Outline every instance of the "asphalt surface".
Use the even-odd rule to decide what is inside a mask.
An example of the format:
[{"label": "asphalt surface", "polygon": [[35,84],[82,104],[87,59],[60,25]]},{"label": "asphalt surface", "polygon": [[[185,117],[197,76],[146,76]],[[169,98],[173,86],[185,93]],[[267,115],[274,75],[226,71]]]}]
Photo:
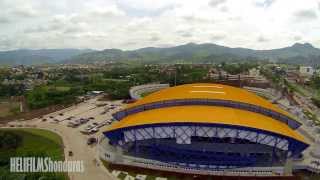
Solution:
[{"label": "asphalt surface", "polygon": [[[40,119],[37,118],[32,120],[21,122],[13,122],[9,125],[14,125],[20,127],[21,125],[24,127],[31,127],[45,129],[55,132],[61,136],[63,140],[64,145],[64,149],[65,159],[68,160],[83,161],[84,165],[84,172],[80,173],[68,173],[70,180],[103,180],[116,179],[103,165],[98,156],[97,148],[95,145],[91,146],[87,145],[87,139],[90,137],[97,137],[100,135],[101,131],[93,135],[85,135],[80,132],[87,124],[94,122],[100,122],[107,119],[111,119],[111,115],[116,109],[112,111],[102,115],[101,112],[104,111],[105,107],[99,107],[95,105],[97,103],[96,98],[88,101],[47,115]],[[75,116],[74,120],[75,119],[82,118],[94,117],[95,119],[86,124],[79,126],[81,127],[75,128],[67,127],[68,120],[65,119],[69,116]],[[62,121],[57,123],[53,121],[53,119],[58,119]],[[69,157],[69,151],[72,151],[73,155]],[[120,102],[118,101],[111,103],[120,104]],[[48,120],[45,121],[41,120],[44,118]],[[58,115],[62,113],[64,115]]]}]

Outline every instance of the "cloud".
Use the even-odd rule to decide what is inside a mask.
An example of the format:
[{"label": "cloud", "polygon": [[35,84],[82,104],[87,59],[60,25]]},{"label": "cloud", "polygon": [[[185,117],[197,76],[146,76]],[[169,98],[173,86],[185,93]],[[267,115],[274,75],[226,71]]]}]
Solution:
[{"label": "cloud", "polygon": [[178,31],[177,34],[178,34],[182,37],[184,38],[188,38],[193,36],[192,32],[188,31]]},{"label": "cloud", "polygon": [[222,6],[220,9],[221,12],[228,12],[229,10],[230,9],[226,6]]},{"label": "cloud", "polygon": [[301,41],[302,39],[302,37],[298,35],[297,35],[293,37],[294,41]]},{"label": "cloud", "polygon": [[53,32],[63,34],[71,34],[83,32],[87,29],[89,25],[85,22],[81,21],[77,21],[79,20],[79,16],[76,14],[72,14],[68,16],[66,15],[58,15],[54,16],[44,24],[24,29],[24,33],[32,34],[41,33],[51,33]]},{"label": "cloud", "polygon": [[18,42],[12,39],[10,39],[6,36],[0,36],[0,48],[3,49],[11,49],[14,45],[15,47],[15,43]]},{"label": "cloud", "polygon": [[160,39],[161,38],[155,35],[154,35],[152,36],[151,36],[149,40],[153,42],[159,41]]},{"label": "cloud", "polygon": [[17,17],[22,18],[29,18],[36,17],[38,15],[40,14],[36,11],[36,10],[31,7],[18,7],[18,8],[11,11],[10,13]]},{"label": "cloud", "polygon": [[154,1],[146,0],[122,0],[120,1],[116,1],[116,4],[120,7],[128,7],[131,9],[147,10],[152,11],[156,10],[163,9],[170,6],[177,5],[177,1],[169,0],[158,0]]},{"label": "cloud", "polygon": [[297,21],[308,21],[317,19],[318,17],[316,12],[312,10],[299,10],[301,11],[296,11],[298,12],[294,13],[294,15]]},{"label": "cloud", "polygon": [[10,22],[10,19],[6,17],[0,17],[0,24],[5,24]]},{"label": "cloud", "polygon": [[84,28],[77,26],[73,26],[65,28],[65,30],[63,32],[67,34],[72,34],[82,32],[84,31]]},{"label": "cloud", "polygon": [[256,6],[259,7],[267,8],[271,6],[272,4],[276,2],[276,0],[264,0],[260,1],[262,0],[257,0],[255,3]]},{"label": "cloud", "polygon": [[[20,21],[24,20],[28,18],[33,18],[39,15],[39,13],[33,8],[29,6],[25,6],[23,5],[13,8],[4,8],[0,14],[0,24],[7,24],[13,22]],[[1,8],[1,3],[0,6]]]},{"label": "cloud", "polygon": [[269,40],[269,39],[261,35],[257,38],[257,42],[268,42]]},{"label": "cloud", "polygon": [[225,3],[226,2],[228,1],[226,0],[212,0],[209,2],[209,6],[214,7],[216,7],[220,5]]},{"label": "cloud", "polygon": [[24,33],[49,33],[53,31],[61,30],[67,25],[67,21],[64,16],[56,16],[52,18],[50,19],[52,20],[47,20],[49,21],[45,24],[43,24],[35,26],[31,26],[30,28],[26,28],[24,31]]},{"label": "cloud", "polygon": [[60,27],[58,26],[54,26],[50,25],[48,26],[40,26],[34,27],[27,29],[24,30],[25,33],[48,33],[52,31],[54,31],[60,29]]},{"label": "cloud", "polygon": [[[84,48],[103,49],[110,48],[133,49],[150,46],[161,47],[173,46],[190,42],[202,43],[211,42],[217,42],[222,45],[233,47],[241,47],[259,49],[279,48],[291,45],[297,41],[309,41],[320,48],[320,41],[316,41],[320,27],[320,13],[319,0],[296,1],[288,0],[207,0],[200,1],[188,0],[94,0],[60,0],[50,1],[28,0],[1,0],[0,24],[1,28],[0,35],[0,50],[22,48]],[[308,25],[298,22],[309,22]]]},{"label": "cloud", "polygon": [[120,16],[124,16],[125,14],[125,12],[121,10],[116,6],[108,6],[110,7],[105,7],[96,9],[90,12],[92,17],[102,17],[106,18],[107,17]]},{"label": "cloud", "polygon": [[175,7],[176,9],[176,4],[162,4],[160,3],[157,7],[156,3],[157,4],[156,2],[162,2],[160,1],[150,1],[151,3],[155,3],[150,6],[149,3],[144,4],[140,6],[137,5],[137,3],[126,3],[126,1],[131,1],[129,0],[126,0],[122,1],[117,1],[117,3],[118,7],[130,16],[135,17],[151,17],[158,16],[166,12],[174,9]]},{"label": "cloud", "polygon": [[185,16],[181,16],[183,17],[181,18],[189,23],[214,23],[214,21],[213,17],[206,17],[194,15],[187,15]]},{"label": "cloud", "polygon": [[214,41],[220,41],[226,38],[226,35],[222,34],[215,34],[211,36],[210,39]]}]

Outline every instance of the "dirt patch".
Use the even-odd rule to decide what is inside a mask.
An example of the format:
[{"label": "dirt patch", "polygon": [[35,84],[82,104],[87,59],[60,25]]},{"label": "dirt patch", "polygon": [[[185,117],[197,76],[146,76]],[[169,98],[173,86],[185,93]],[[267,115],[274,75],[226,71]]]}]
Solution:
[{"label": "dirt patch", "polygon": [[18,102],[2,101],[0,103],[0,118],[2,118],[14,115],[19,112],[19,109],[20,107]]},{"label": "dirt patch", "polygon": [[28,120],[36,118],[53,112],[61,110],[68,107],[72,106],[74,104],[69,104],[71,105],[55,105],[44,108],[33,110],[27,112],[21,113],[17,115],[13,115],[5,117],[0,117],[0,124],[4,124],[13,120],[21,119],[22,120]]}]

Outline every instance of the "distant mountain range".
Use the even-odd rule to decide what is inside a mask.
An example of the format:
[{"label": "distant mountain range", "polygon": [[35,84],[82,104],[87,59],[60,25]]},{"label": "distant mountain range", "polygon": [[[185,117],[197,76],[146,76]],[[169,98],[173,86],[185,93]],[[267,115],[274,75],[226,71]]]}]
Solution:
[{"label": "distant mountain range", "polygon": [[7,64],[11,65],[22,64],[33,64],[56,63],[75,63],[80,64],[105,62],[134,61],[164,63],[191,62],[196,63],[227,62],[231,62],[257,60],[280,61],[280,62],[306,64],[320,64],[320,49],[314,47],[308,43],[297,43],[291,46],[279,49],[263,50],[257,50],[242,48],[232,48],[209,43],[203,44],[198,44],[190,43],[188,44],[166,48],[160,48],[150,47],[138,49],[137,50],[125,51],[118,49],[108,49],[100,51],[91,50],[65,49],[32,50],[21,50],[0,52],[0,64]]},{"label": "distant mountain range", "polygon": [[190,43],[188,44],[166,48],[157,48],[151,47],[128,51],[124,51],[117,49],[107,49],[105,50],[82,54],[74,57],[64,62],[71,63],[90,63],[106,61],[123,61],[127,60],[132,61],[136,60],[146,62],[164,62],[168,63],[173,62],[196,62],[200,63],[217,62],[230,62],[244,60],[266,60],[288,62],[293,59],[294,63],[304,63],[313,62],[312,60],[316,59],[320,65],[320,49],[314,47],[308,43],[303,44],[297,43],[289,47],[269,50],[255,50],[243,48],[231,48],[214,44],[198,44]]},{"label": "distant mountain range", "polygon": [[93,52],[93,50],[87,49],[44,49],[36,50],[22,49],[18,49],[20,50],[6,51],[0,51],[0,65],[31,65],[42,64],[53,63],[57,63],[78,55],[85,53]]}]

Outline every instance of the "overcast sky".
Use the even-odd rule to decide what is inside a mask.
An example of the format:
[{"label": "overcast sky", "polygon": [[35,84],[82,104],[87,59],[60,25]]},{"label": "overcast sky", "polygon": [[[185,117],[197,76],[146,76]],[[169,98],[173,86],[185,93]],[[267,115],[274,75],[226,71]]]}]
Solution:
[{"label": "overcast sky", "polygon": [[233,47],[242,47],[258,49],[264,49],[277,48],[291,45],[296,42],[310,42],[316,47],[320,47],[320,0],[0,0],[0,50],[5,50],[23,48],[37,49],[42,48],[80,48],[103,49],[111,48],[130,49],[153,46],[158,47],[165,47],[183,44],[191,42],[198,43],[213,43]]}]

